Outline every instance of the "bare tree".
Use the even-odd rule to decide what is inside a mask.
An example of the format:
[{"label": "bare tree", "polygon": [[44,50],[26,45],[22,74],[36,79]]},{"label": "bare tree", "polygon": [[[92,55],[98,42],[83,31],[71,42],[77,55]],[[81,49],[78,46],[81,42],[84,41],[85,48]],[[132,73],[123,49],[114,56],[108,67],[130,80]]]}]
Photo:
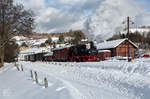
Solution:
[{"label": "bare tree", "polygon": [[33,15],[32,11],[28,10],[25,10],[23,6],[24,5],[18,4],[15,5],[13,2],[13,0],[0,0],[0,66],[1,68],[4,64],[4,52],[6,44],[7,44],[16,33],[32,33],[33,28],[34,26],[34,22]]}]

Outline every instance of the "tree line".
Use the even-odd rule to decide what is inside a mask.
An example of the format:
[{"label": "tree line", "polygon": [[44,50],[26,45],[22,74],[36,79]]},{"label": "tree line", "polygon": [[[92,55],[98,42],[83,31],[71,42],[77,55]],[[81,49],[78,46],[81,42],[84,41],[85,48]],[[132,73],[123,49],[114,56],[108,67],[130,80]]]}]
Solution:
[{"label": "tree line", "polygon": [[44,42],[46,43],[43,43],[39,46],[42,47],[46,47],[46,45],[52,45],[54,49],[56,46],[56,44],[65,44],[63,43],[74,44],[75,45],[81,43],[81,40],[84,39],[82,31],[70,31],[75,33],[72,34],[74,35],[72,35],[70,40],[66,41],[65,42],[65,37],[67,36],[61,35],[60,34],[58,41],[57,42],[53,42],[52,37],[50,37]]},{"label": "tree line", "polygon": [[114,40],[118,39],[127,38],[129,37],[129,41],[130,40],[137,44],[139,47],[140,48],[144,48],[142,49],[149,48],[150,48],[150,31],[146,33],[147,32],[141,33],[137,31],[134,33],[129,33],[129,36],[126,34],[117,34],[107,40],[109,41],[110,40]]}]

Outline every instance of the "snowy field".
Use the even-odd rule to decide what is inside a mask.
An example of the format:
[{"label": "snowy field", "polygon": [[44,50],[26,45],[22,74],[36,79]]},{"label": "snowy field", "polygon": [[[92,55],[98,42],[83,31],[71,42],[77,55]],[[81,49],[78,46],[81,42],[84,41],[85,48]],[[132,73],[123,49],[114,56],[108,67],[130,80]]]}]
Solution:
[{"label": "snowy field", "polygon": [[[4,67],[0,69],[0,99],[150,99],[150,58],[136,59],[129,63],[125,60],[109,60],[101,62],[96,62],[76,63],[62,62],[57,63],[51,62],[18,62],[19,66],[23,64],[24,72],[17,70],[13,63],[9,64],[6,63]],[[32,80],[30,76],[30,70],[37,71],[39,79],[39,84],[36,84],[35,80]],[[43,79],[46,77],[48,80],[48,88],[44,88],[44,84]]]}]

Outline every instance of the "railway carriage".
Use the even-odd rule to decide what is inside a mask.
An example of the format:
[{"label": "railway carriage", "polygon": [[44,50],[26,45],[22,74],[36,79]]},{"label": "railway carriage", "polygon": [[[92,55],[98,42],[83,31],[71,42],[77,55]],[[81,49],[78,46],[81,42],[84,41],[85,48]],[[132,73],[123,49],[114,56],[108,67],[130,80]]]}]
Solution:
[{"label": "railway carriage", "polygon": [[25,56],[25,60],[28,61],[33,61],[31,62],[40,61],[44,61],[43,56],[48,53],[42,52],[41,53],[37,53],[28,55]]}]

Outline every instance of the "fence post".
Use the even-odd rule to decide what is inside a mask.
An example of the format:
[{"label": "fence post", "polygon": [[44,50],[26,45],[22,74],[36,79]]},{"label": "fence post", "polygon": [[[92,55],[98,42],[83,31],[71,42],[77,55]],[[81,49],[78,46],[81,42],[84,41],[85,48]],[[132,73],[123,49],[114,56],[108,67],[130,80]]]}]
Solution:
[{"label": "fence post", "polygon": [[22,64],[21,66],[21,70],[24,71],[23,66]]},{"label": "fence post", "polygon": [[45,88],[48,88],[48,81],[46,77],[45,76],[44,81]]},{"label": "fence post", "polygon": [[14,65],[17,66],[16,61]]},{"label": "fence post", "polygon": [[61,63],[58,64],[61,66]]},{"label": "fence post", "polygon": [[32,79],[33,79],[33,74],[32,70],[30,70],[30,74]]},{"label": "fence post", "polygon": [[35,73],[35,78],[37,84],[38,82],[38,76],[36,71]]},{"label": "fence post", "polygon": [[20,70],[18,64],[16,64],[16,67],[19,72]]},{"label": "fence post", "polygon": [[75,65],[71,64],[72,67]]}]

